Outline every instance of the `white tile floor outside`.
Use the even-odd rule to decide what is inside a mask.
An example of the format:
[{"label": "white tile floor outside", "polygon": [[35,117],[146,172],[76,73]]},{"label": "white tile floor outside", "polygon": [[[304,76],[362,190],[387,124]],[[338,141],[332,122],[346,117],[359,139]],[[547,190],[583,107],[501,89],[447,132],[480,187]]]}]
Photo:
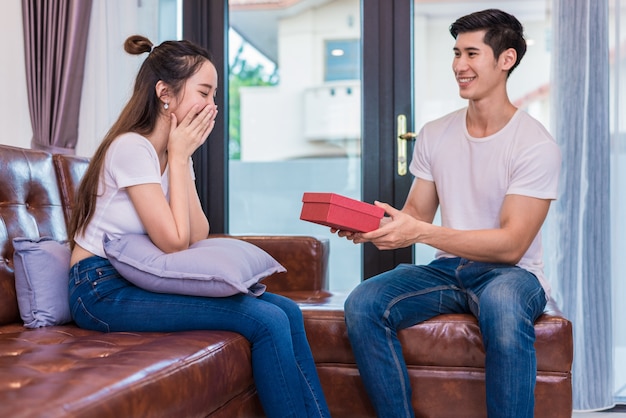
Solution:
[{"label": "white tile floor outside", "polygon": [[626,406],[620,402],[612,411],[583,412],[574,412],[572,416],[574,418],[626,418]]}]

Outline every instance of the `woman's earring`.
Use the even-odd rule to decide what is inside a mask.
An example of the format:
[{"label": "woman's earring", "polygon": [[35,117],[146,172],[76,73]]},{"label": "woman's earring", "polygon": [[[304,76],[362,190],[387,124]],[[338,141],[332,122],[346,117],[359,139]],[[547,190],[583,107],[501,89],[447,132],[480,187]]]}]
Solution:
[{"label": "woman's earring", "polygon": [[163,106],[166,111],[169,107],[169,105],[166,101]]}]

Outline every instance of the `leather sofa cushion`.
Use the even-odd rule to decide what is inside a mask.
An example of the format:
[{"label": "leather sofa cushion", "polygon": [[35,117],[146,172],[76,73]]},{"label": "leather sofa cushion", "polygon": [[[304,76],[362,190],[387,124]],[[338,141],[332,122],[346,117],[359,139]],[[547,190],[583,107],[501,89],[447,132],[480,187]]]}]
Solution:
[{"label": "leather sofa cushion", "polygon": [[171,333],[101,333],[79,329],[74,326],[57,326],[28,330],[18,324],[0,327],[0,386],[2,390],[0,416],[18,416],[27,405],[29,416],[60,416],[65,415],[90,417],[191,416],[202,410],[202,417],[222,408],[234,398],[240,397],[258,402],[254,395],[249,342],[238,334],[218,331],[194,331]]},{"label": "leather sofa cushion", "polygon": [[[484,350],[477,321],[471,314],[448,314],[438,316],[422,323],[400,331],[399,335],[407,365],[412,366],[463,367],[484,369]],[[343,305],[346,294],[337,294],[330,296],[320,295],[319,299],[302,299],[296,294],[289,295],[299,301],[304,313],[307,333],[316,363],[354,363],[344,322]],[[573,360],[573,347],[571,323],[554,311],[548,309],[538,320],[535,325],[536,337],[537,365],[538,371],[570,373]]]}]

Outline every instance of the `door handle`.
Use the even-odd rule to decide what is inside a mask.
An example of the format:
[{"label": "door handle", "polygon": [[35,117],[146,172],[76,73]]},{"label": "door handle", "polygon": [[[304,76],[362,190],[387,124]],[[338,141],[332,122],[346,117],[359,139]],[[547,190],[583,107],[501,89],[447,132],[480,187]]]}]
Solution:
[{"label": "door handle", "polygon": [[417,135],[412,132],[407,132],[407,118],[403,113],[397,116],[397,169],[398,175],[403,176],[407,174],[408,161],[407,150],[407,141],[414,141]]}]

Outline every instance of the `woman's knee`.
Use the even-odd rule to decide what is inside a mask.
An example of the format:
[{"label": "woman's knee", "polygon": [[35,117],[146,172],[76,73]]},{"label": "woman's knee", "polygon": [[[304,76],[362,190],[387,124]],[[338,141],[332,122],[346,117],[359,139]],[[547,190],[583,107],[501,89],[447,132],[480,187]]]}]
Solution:
[{"label": "woman's knee", "polygon": [[299,306],[292,300],[282,296],[273,294],[269,294],[262,298],[262,303],[258,304],[256,313],[254,317],[254,322],[251,326],[251,333],[247,338],[252,341],[265,337],[270,337],[275,340],[279,340],[287,336],[299,333],[304,332],[304,322],[302,312]]},{"label": "woman's knee", "polygon": [[283,311],[286,315],[290,322],[297,323],[303,322],[303,318],[302,311],[300,307],[296,302],[289,298],[279,295],[271,293],[263,294],[263,300],[268,302]]},{"label": "woman's knee", "polygon": [[249,334],[245,337],[252,342],[256,342],[263,338],[280,339],[282,334],[289,335],[290,333],[290,321],[285,311],[277,306],[272,307],[266,307],[258,312],[258,314],[248,328]]}]

